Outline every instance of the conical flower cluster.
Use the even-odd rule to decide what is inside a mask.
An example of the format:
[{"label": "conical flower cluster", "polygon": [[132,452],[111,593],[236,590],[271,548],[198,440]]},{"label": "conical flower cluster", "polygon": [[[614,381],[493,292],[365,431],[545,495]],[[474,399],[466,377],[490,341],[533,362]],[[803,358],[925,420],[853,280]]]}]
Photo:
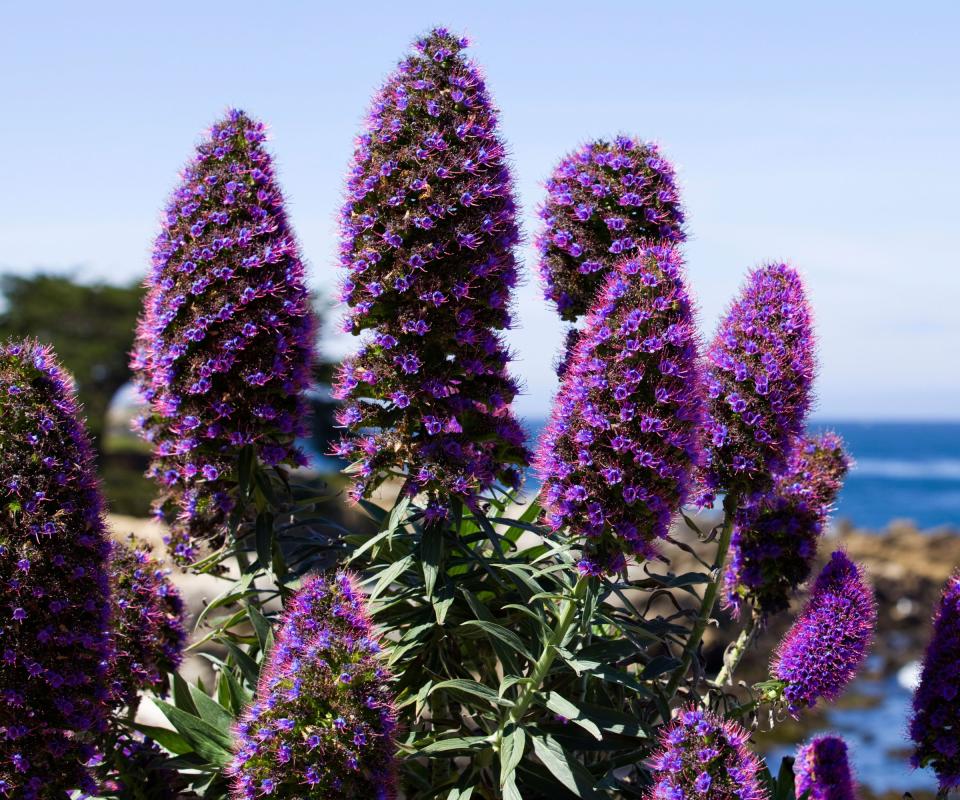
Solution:
[{"label": "conical flower cluster", "polygon": [[394,731],[396,724],[388,683],[389,675],[381,663],[380,646],[366,611],[364,598],[352,576],[343,572],[329,581],[321,577],[310,578],[288,605],[283,624],[262,674],[255,701],[237,728],[237,752],[230,771],[234,780],[232,795],[237,800],[251,800],[265,796],[280,798],[322,797],[331,800],[362,798],[389,800],[395,796]]},{"label": "conical flower cluster", "polygon": [[663,728],[660,737],[660,747],[651,760],[653,784],[645,796],[645,800],[693,800],[698,797],[713,800],[764,800],[767,796],[760,777],[761,763],[748,747],[749,734],[735,722],[721,719],[707,712],[694,708],[681,711],[671,723]]},{"label": "conical flower cluster", "polygon": [[92,740],[107,728],[108,666],[113,654],[109,636],[110,596],[106,570],[109,547],[102,518],[101,501],[88,437],[79,418],[73,387],[48,349],[30,341],[0,345],[0,537],[0,796],[30,800],[62,799],[68,790],[92,788],[83,764],[93,755]]},{"label": "conical flower cluster", "polygon": [[660,154],[656,145],[620,136],[611,141],[597,140],[562,158],[546,184],[547,200],[538,212],[543,225],[537,237],[540,275],[547,299],[555,304],[562,319],[573,320],[586,313],[616,262],[635,255],[645,246],[676,243],[684,239],[682,225],[684,217],[681,209],[672,166]]},{"label": "conical flower cluster", "polygon": [[751,271],[743,290],[726,314],[708,351],[707,389],[710,414],[708,437],[710,462],[705,477],[710,491],[726,491],[739,497],[770,489],[772,475],[786,469],[796,439],[801,435],[811,399],[810,392],[815,369],[812,321],[802,281],[796,270],[780,263]]},{"label": "conical flower cluster", "polygon": [[171,550],[178,561],[188,563],[197,557],[200,540],[222,538],[232,498],[238,452],[249,445],[267,465],[304,463],[294,439],[304,433],[305,403],[302,396],[310,377],[313,328],[302,263],[264,141],[265,127],[239,111],[230,111],[199,145],[167,207],[154,250],[152,270],[132,364],[151,413],[140,423],[155,452],[150,473],[162,486],[156,510],[171,526]]},{"label": "conical flower cluster", "polygon": [[583,540],[584,560],[580,567],[587,572],[617,571],[624,566],[625,557],[648,557],[655,552],[654,541],[667,534],[672,517],[689,495],[694,471],[700,465],[702,410],[695,325],[679,254],[672,248],[656,245],[621,263],[607,278],[575,346],[537,455],[537,468],[543,483],[541,499],[549,526],[555,530],[562,527]]},{"label": "conical flower cluster", "polygon": [[876,608],[873,593],[865,582],[861,569],[841,551],[836,551],[818,576],[806,605],[779,645],[771,666],[771,676],[785,683],[784,696],[792,713],[815,705],[818,699],[835,700],[852,680],[867,655],[876,621]]},{"label": "conical flower cluster", "polygon": [[116,653],[112,666],[112,690],[116,706],[135,706],[137,693],[146,690],[163,693],[168,674],[176,670],[182,659],[182,652],[186,639],[183,601],[160,564],[152,558],[148,549],[113,543],[110,563],[110,578],[113,608],[112,628]]},{"label": "conical flower cluster", "polygon": [[[494,484],[516,485],[527,458],[522,430],[509,409],[518,388],[507,372],[509,354],[497,331],[510,326],[510,296],[518,276],[514,250],[519,238],[512,184],[504,145],[497,132],[497,116],[478,68],[461,54],[467,42],[439,28],[415,43],[415,53],[401,62],[376,96],[364,132],[358,140],[341,217],[341,262],[348,271],[341,298],[350,308],[345,329],[356,334],[370,331],[359,351],[342,368],[335,394],[346,402],[338,421],[352,432],[335,448],[338,455],[356,461],[353,497],[362,497],[391,475],[405,475],[407,493],[452,494],[469,501]],[[446,505],[432,502],[427,513],[442,516]]]},{"label": "conical flower cluster", "polygon": [[732,557],[726,575],[727,604],[740,613],[747,605],[763,618],[788,609],[791,595],[809,576],[811,562],[816,553],[818,541],[850,465],[841,440],[836,434],[828,432],[819,436],[806,438],[795,448],[786,471],[775,476],[774,485],[750,506],[740,509],[732,543]]},{"label": "conical flower cluster", "polygon": [[808,800],[855,800],[856,795],[847,753],[847,746],[842,738],[832,735],[825,735],[813,739],[799,749],[794,766],[796,797],[808,796]]},{"label": "conical flower cluster", "polygon": [[932,766],[936,772],[942,789],[960,788],[960,572],[948,580],[934,618],[932,637],[924,658],[920,682],[913,700],[913,715],[910,726],[910,734],[915,746],[913,760],[914,766]]}]

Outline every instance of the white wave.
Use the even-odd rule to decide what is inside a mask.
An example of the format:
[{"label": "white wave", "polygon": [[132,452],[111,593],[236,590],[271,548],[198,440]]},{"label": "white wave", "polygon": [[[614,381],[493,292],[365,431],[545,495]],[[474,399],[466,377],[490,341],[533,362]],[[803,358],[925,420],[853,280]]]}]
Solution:
[{"label": "white wave", "polygon": [[858,476],[913,480],[937,480],[960,481],[960,459],[939,459],[919,460],[881,459],[863,458],[856,461],[855,471]]}]

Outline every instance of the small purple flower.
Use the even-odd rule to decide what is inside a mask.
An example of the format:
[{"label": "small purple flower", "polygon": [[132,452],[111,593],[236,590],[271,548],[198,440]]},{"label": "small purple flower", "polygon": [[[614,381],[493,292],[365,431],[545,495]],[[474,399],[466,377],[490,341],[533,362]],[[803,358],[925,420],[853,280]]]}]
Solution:
[{"label": "small purple flower", "polygon": [[726,576],[726,604],[740,614],[747,605],[763,618],[788,609],[791,594],[809,577],[811,561],[816,554],[817,544],[850,465],[842,440],[835,434],[828,432],[819,436],[805,439],[794,449],[787,470],[774,476],[774,486],[738,511],[732,546],[732,555]]},{"label": "small purple flower", "polygon": [[855,800],[856,796],[853,780],[847,754],[847,746],[842,738],[832,735],[825,735],[813,739],[799,749],[794,766],[794,771],[796,778],[796,795],[799,797],[807,793],[809,800]]},{"label": "small purple flower", "polygon": [[106,731],[109,683],[107,667],[115,657],[109,634],[110,592],[107,575],[109,546],[102,515],[102,505],[90,443],[76,406],[72,381],[62,370],[50,349],[30,340],[0,345],[0,508],[0,630],[0,782],[7,797],[34,800],[65,796],[71,790],[93,791],[92,780],[85,765],[93,755],[92,742]]},{"label": "small purple flower", "polygon": [[[344,329],[357,335],[366,332],[365,343],[341,368],[335,396],[358,408],[360,417],[349,421],[343,440],[334,447],[336,454],[357,462],[351,496],[359,500],[397,472],[409,477],[405,491],[428,496],[428,505],[451,493],[470,503],[494,485],[516,486],[529,459],[523,431],[509,407],[519,389],[507,370],[511,355],[499,332],[511,326],[509,295],[517,280],[516,248],[519,238],[512,181],[494,107],[479,69],[462,54],[465,42],[438,28],[416,42],[414,54],[404,59],[375,96],[347,178],[347,200],[341,210],[340,261],[347,272],[342,297],[349,309]],[[432,477],[418,481],[425,468]]]},{"label": "small purple flower", "polygon": [[546,184],[547,198],[538,211],[542,226],[535,240],[540,253],[539,270],[546,298],[555,304],[562,319],[574,321],[591,307],[594,298],[619,258],[635,255],[644,246],[680,243],[685,238],[682,228],[684,218],[672,167],[660,156],[656,145],[621,136],[611,141],[597,140],[562,158]]},{"label": "small purple flower", "polygon": [[279,633],[262,672],[254,704],[248,707],[236,729],[235,758],[227,772],[233,777],[232,799],[255,800],[263,795],[265,784],[276,798],[303,798],[305,785],[310,786],[310,795],[335,800],[394,797],[397,788],[393,737],[396,724],[388,673],[383,665],[379,641],[368,615],[363,594],[352,574],[340,573],[329,580],[319,576],[311,577],[288,603]]},{"label": "small purple flower", "polygon": [[836,551],[821,572],[812,588],[806,605],[782,640],[772,660],[771,673],[774,678],[785,683],[784,695],[791,713],[795,714],[804,708],[814,706],[818,699],[835,700],[854,677],[867,655],[876,621],[876,606],[873,592],[865,582],[861,569],[841,551]]},{"label": "small purple flower", "polygon": [[960,788],[960,728],[957,723],[960,718],[960,572],[948,579],[934,618],[932,637],[925,653],[920,682],[913,699],[913,715],[910,725],[910,735],[915,747],[912,760],[915,767],[933,766],[942,790]]},{"label": "small purple flower", "polygon": [[691,707],[679,711],[675,719],[661,729],[659,748],[649,762],[653,783],[644,796],[645,800],[766,800],[767,794],[760,777],[761,762],[748,748],[749,734],[735,722],[721,719],[708,712]]},{"label": "small purple flower", "polygon": [[667,535],[672,518],[691,493],[694,473],[701,464],[703,404],[693,310],[687,295],[679,252],[670,247],[651,247],[622,262],[609,275],[573,347],[550,422],[541,440],[535,464],[543,482],[540,499],[547,523],[553,530],[565,529],[584,544],[584,564],[592,574],[622,569],[626,557],[648,558],[655,553],[654,541]]},{"label": "small purple flower", "polygon": [[[239,111],[230,111],[212,130],[182,174],[182,180],[169,201],[166,218],[154,245],[153,264],[132,363],[140,390],[152,410],[140,429],[155,451],[149,474],[161,484],[155,508],[171,526],[170,549],[179,564],[194,562],[208,540],[218,544],[224,537],[239,449],[250,445],[266,464],[296,466],[305,460],[295,441],[304,432],[305,404],[303,393],[309,382],[314,327],[299,249],[285,213],[283,197],[274,176],[271,158],[263,144],[264,126]],[[202,225],[197,218],[216,220],[217,225]],[[199,468],[198,453],[206,462]]]},{"label": "small purple flower", "polygon": [[794,446],[801,435],[811,400],[811,386],[815,370],[814,345],[811,316],[800,275],[785,264],[774,264],[751,271],[740,294],[724,317],[707,353],[708,367],[706,387],[710,417],[707,433],[709,463],[705,473],[708,492],[726,491],[743,499],[752,494],[770,490],[773,475],[786,469]]}]

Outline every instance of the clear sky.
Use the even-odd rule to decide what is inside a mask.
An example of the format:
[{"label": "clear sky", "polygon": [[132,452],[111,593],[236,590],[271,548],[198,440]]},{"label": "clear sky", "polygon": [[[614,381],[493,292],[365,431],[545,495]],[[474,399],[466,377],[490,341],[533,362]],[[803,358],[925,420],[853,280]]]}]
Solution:
[{"label": "clear sky", "polygon": [[[543,181],[558,157],[588,138],[625,132],[657,141],[678,167],[689,223],[688,265],[707,336],[747,268],[768,259],[788,259],[805,273],[820,326],[819,416],[833,418],[960,418],[960,3],[950,2],[565,2],[263,2],[65,3],[0,1],[0,271],[58,270],[85,278],[136,279],[145,272],[160,210],[199,134],[230,104],[268,121],[281,178],[315,289],[330,291],[335,283],[336,215],[346,165],[370,95],[419,32],[437,23],[468,34],[501,110],[502,132],[511,149],[527,241],[532,241]],[[520,410],[533,416],[547,412],[554,386],[551,364],[561,339],[560,326],[539,295],[531,246],[524,251],[528,281],[519,294],[515,371],[527,383]],[[327,339],[330,354],[347,353],[353,342]]]}]

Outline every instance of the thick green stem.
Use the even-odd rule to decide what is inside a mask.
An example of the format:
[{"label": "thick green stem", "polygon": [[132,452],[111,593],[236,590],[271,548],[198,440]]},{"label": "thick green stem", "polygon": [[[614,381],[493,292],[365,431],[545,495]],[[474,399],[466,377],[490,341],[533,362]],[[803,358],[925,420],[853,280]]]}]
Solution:
[{"label": "thick green stem", "polygon": [[571,596],[563,600],[563,604],[556,623],[546,643],[542,652],[529,676],[525,681],[524,689],[506,719],[499,732],[501,736],[507,724],[518,724],[522,719],[547,676],[556,657],[558,648],[563,644],[575,619],[577,610],[587,591],[591,579],[585,575],[580,577],[575,585]]},{"label": "thick green stem", "polygon": [[724,501],[724,518],[711,571],[710,579],[705,588],[700,608],[681,658],[681,663],[673,673],[666,689],[666,698],[672,698],[687,674],[695,657],[704,633],[712,615],[718,593],[724,577],[724,569],[731,540],[737,503],[733,496],[727,495]]},{"label": "thick green stem", "polygon": [[758,624],[759,620],[757,612],[753,610],[745,626],[741,631],[736,641],[725,653],[723,666],[713,683],[719,687],[732,684],[733,675],[744,655],[755,639],[759,629]]}]

